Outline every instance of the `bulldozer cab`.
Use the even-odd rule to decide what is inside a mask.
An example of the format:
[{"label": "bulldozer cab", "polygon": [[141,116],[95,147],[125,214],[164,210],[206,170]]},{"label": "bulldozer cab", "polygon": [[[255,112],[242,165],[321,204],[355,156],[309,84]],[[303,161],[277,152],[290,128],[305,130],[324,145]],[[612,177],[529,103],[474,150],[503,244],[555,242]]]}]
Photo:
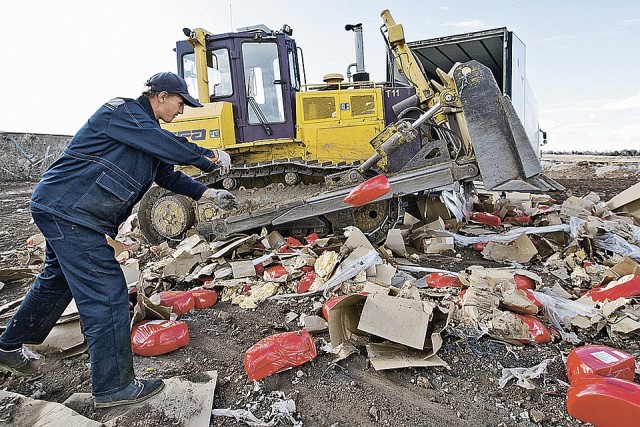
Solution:
[{"label": "bulldozer cab", "polygon": [[[201,103],[226,102],[232,104],[236,139],[237,143],[283,138],[293,138],[295,134],[295,95],[301,88],[297,50],[295,42],[290,36],[291,30],[286,26],[281,31],[271,31],[263,25],[243,29],[238,32],[215,35],[203,32],[204,47],[193,42],[193,31],[190,40],[178,41],[176,47],[178,72],[188,84],[190,93],[199,99]],[[200,54],[206,61],[206,66],[198,64]]]}]

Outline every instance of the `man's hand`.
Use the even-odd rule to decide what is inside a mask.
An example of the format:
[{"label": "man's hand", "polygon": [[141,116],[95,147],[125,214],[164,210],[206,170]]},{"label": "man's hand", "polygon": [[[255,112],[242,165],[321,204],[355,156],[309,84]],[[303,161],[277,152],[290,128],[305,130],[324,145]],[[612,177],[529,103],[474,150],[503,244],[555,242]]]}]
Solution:
[{"label": "man's hand", "polygon": [[226,174],[230,171],[231,161],[229,154],[222,150],[215,149],[216,155],[216,160],[213,162],[220,167],[221,174]]},{"label": "man's hand", "polygon": [[212,189],[210,188],[205,191],[200,200],[207,199],[211,200],[215,205],[224,210],[228,211],[234,209],[238,209],[239,205],[234,195],[226,190]]}]

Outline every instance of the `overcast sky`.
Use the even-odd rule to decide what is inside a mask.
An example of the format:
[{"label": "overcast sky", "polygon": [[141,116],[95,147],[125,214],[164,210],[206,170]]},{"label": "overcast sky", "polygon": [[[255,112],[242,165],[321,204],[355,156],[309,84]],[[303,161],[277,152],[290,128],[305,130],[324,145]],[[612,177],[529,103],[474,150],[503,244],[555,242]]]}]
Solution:
[{"label": "overcast sky", "polygon": [[294,29],[293,35],[304,54],[308,82],[320,82],[323,75],[333,72],[346,74],[347,65],[355,61],[353,33],[344,31],[344,24],[364,23],[365,65],[373,80],[384,81],[385,54],[383,40],[379,32],[381,11],[389,7],[397,23],[403,24],[407,41],[411,41],[501,27],[512,30],[526,45],[528,81],[538,102],[541,128],[548,132],[549,141],[544,150],[589,150],[640,149],[640,0],[465,0],[437,1],[261,0],[162,0],[56,1],[6,0],[0,5],[0,38],[2,48],[0,122],[0,131],[73,134],[102,103],[115,96],[134,97],[139,95],[147,78],[158,71],[176,71],[176,61],[173,50],[176,40],[184,39],[182,27],[202,27],[213,33],[228,32],[236,28],[262,23],[276,30],[286,23]]}]

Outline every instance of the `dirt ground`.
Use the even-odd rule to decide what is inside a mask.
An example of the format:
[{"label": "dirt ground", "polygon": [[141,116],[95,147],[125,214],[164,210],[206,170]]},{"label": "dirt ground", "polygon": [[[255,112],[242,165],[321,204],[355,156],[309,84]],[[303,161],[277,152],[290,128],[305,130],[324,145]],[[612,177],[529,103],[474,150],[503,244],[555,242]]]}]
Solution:
[{"label": "dirt ground", "polygon": [[[578,426],[584,424],[569,417],[565,410],[566,376],[562,359],[574,347],[563,342],[541,346],[510,347],[493,340],[468,341],[448,336],[439,354],[451,368],[428,368],[375,371],[368,362],[365,348],[359,348],[360,353],[336,364],[332,363],[334,356],[319,351],[315,360],[300,367],[273,375],[262,381],[262,389],[257,391],[247,378],[243,365],[244,352],[263,337],[283,331],[299,329],[295,322],[287,323],[285,316],[290,312],[313,314],[313,300],[307,299],[282,303],[266,301],[254,310],[247,310],[222,302],[209,309],[194,311],[180,317],[188,324],[191,341],[188,346],[166,355],[155,357],[134,357],[136,373],[143,378],[159,377],[163,378],[212,370],[218,370],[218,380],[214,401],[214,408],[247,409],[273,391],[280,391],[296,403],[298,419],[306,426],[546,426]],[[62,402],[75,392],[90,392],[88,357],[87,353],[66,359],[48,358],[44,373],[32,378],[0,373],[0,388],[53,402]],[[34,184],[0,183],[0,269],[24,266],[27,258],[26,239],[38,231],[30,221],[27,204]],[[598,164],[548,165],[547,174],[567,187],[572,195],[580,197],[593,190],[605,201],[640,180],[638,166],[602,170]],[[526,390],[511,383],[501,390],[497,385],[503,367],[531,367],[548,358],[552,359],[548,371],[535,390]],[[475,252],[463,248],[456,251],[462,256],[428,256],[421,261],[423,266],[459,271],[474,263],[492,267]],[[30,284],[29,279],[7,283],[0,293],[0,306],[23,296]],[[634,341],[616,342],[603,337],[598,342],[619,348],[640,357],[640,344]],[[533,262],[527,268],[541,275],[545,286],[553,286],[554,280],[539,262]],[[212,417],[211,426],[239,425],[232,418]],[[84,407],[83,415],[101,421],[100,411]],[[315,336],[316,344],[329,339],[328,332]],[[0,401],[0,413],[8,409]],[[266,410],[262,408],[255,413],[260,416]]]}]

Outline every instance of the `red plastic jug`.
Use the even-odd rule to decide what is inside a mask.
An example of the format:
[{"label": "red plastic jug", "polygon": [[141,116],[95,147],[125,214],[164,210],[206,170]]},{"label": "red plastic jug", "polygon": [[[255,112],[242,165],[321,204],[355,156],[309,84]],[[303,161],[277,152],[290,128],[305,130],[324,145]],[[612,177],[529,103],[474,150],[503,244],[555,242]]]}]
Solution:
[{"label": "red plastic jug", "polygon": [[299,281],[296,288],[296,293],[304,293],[308,291],[315,281],[318,276],[316,272],[312,270],[305,273]]}]

